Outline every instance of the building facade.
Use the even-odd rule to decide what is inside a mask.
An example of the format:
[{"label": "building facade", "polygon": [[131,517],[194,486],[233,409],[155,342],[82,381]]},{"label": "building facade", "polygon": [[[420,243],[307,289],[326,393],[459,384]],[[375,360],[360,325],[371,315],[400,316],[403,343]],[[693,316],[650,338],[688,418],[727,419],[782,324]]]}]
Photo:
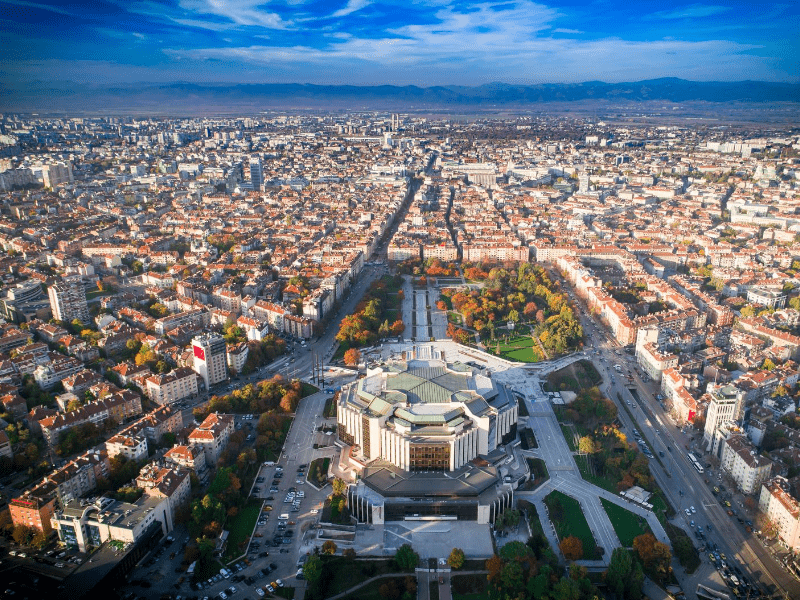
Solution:
[{"label": "building facade", "polygon": [[386,367],[368,371],[367,377],[344,387],[339,398],[338,411],[338,433],[340,441],[354,448],[354,453],[365,464],[378,459],[388,461],[399,468],[410,471],[452,471],[460,468],[478,456],[488,454],[515,436],[518,413],[517,403],[509,389],[462,363],[448,364],[440,357],[393,362]]},{"label": "building facade", "polygon": [[209,333],[194,338],[192,342],[194,371],[200,375],[204,381],[207,391],[212,385],[226,380],[228,376],[226,359],[227,355],[225,340],[220,334]]},{"label": "building facade", "polygon": [[80,320],[83,323],[90,323],[90,316],[86,297],[86,293],[80,278],[76,278],[56,283],[48,288],[48,295],[53,316],[54,319],[68,323],[76,319]]}]

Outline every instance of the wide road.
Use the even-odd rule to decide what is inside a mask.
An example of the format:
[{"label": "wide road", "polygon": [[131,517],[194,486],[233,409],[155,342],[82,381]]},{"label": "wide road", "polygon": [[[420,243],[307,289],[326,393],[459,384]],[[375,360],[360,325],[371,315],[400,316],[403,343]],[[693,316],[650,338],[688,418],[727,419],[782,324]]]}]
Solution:
[{"label": "wide road", "polygon": [[[575,302],[579,309],[583,327],[590,340],[590,344],[599,350],[595,364],[600,367],[608,381],[612,382],[607,391],[608,397],[617,403],[621,420],[629,432],[633,426],[624,408],[630,409],[639,425],[639,430],[658,459],[651,459],[650,464],[652,473],[688,529],[692,520],[696,525],[711,526],[711,532],[707,539],[716,543],[729,558],[736,557],[734,562],[748,574],[750,580],[760,582],[762,587],[790,598],[800,598],[800,583],[785,570],[767,551],[752,534],[748,534],[728,516],[705,482],[705,475],[698,473],[688,460],[686,447],[690,440],[671,420],[632,368],[628,366],[628,356],[586,312],[583,303]],[[619,374],[610,367],[615,364],[623,365],[623,374]],[[644,406],[639,405],[629,386],[634,387]],[[697,512],[689,516],[682,511],[692,506]],[[634,383],[630,385],[625,377],[628,372],[634,376]],[[700,556],[707,565],[707,555]]]}]

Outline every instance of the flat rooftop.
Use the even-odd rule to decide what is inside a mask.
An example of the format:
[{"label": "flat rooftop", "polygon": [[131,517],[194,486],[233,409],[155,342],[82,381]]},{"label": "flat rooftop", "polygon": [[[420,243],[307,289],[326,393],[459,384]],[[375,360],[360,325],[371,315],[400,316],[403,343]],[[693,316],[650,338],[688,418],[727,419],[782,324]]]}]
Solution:
[{"label": "flat rooftop", "polygon": [[384,497],[441,497],[445,498],[462,497],[477,497],[500,481],[496,467],[469,464],[453,472],[412,472],[403,470],[389,464],[369,466],[364,469],[361,479],[364,484]]}]

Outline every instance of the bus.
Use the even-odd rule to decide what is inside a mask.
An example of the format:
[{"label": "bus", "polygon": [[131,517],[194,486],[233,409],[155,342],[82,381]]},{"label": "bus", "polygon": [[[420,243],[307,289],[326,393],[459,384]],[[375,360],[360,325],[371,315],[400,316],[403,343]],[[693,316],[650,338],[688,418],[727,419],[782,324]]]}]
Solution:
[{"label": "bus", "polygon": [[687,456],[689,460],[697,471],[701,474],[705,471],[704,470],[697,458],[695,457],[693,453],[688,453]]}]

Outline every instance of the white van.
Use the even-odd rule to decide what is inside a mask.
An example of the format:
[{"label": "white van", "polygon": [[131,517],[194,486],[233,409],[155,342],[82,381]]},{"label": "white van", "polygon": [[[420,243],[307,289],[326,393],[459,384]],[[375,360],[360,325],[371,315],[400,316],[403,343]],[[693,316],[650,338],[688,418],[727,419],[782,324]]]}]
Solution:
[{"label": "white van", "polygon": [[279,515],[279,520],[289,520],[289,514],[287,513],[283,513]]}]

